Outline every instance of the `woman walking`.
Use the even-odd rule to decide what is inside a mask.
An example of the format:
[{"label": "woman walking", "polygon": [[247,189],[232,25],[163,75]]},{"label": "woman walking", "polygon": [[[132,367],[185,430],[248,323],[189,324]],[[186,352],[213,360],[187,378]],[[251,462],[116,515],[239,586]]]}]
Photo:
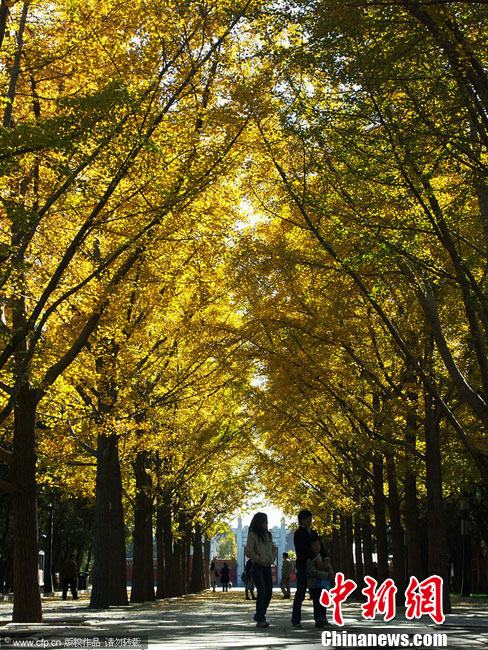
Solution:
[{"label": "woman walking", "polygon": [[257,627],[262,628],[268,627],[270,625],[266,620],[266,612],[272,596],[272,577],[271,566],[274,561],[274,554],[272,536],[268,529],[268,519],[266,514],[258,512],[254,516],[250,524],[245,553],[248,558],[252,561],[252,574],[257,592],[256,603],[256,612],[254,618]]}]

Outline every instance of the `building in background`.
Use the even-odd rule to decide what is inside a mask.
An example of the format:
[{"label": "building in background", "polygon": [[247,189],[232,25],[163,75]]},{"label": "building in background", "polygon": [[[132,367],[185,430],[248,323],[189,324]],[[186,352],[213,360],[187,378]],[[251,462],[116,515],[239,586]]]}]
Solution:
[{"label": "building in background", "polygon": [[[280,526],[274,526],[269,530],[272,534],[275,553],[275,563],[272,568],[273,574],[273,581],[275,586],[279,585],[281,580],[282,558],[283,552],[294,551],[293,538],[293,530],[287,528],[283,517]],[[241,578],[245,565],[247,559],[244,550],[246,543],[249,526],[242,526],[242,517],[239,517],[237,528],[232,528],[232,531],[235,536],[237,550],[235,564],[236,586],[244,586]],[[211,540],[211,547],[210,558],[216,557],[220,541],[220,536],[217,536]],[[292,571],[292,580],[294,577],[294,571]]]}]

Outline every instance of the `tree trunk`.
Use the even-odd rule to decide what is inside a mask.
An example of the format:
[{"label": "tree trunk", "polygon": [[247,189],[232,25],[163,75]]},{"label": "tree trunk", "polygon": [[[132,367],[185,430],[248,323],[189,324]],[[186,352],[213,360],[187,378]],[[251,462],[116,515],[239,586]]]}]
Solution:
[{"label": "tree trunk", "polygon": [[2,47],[6,29],[7,20],[9,13],[9,9],[7,5],[6,0],[0,0],[0,48]]},{"label": "tree trunk", "polygon": [[164,565],[165,577],[165,597],[171,597],[181,595],[180,591],[178,570],[176,556],[176,548],[173,548],[172,517],[171,505],[168,500],[164,500],[161,509],[163,535],[164,553],[165,567]]},{"label": "tree trunk", "polygon": [[410,408],[406,419],[405,439],[406,443],[406,459],[404,479],[404,490],[405,500],[404,511],[406,534],[407,566],[407,577],[414,576],[421,580],[425,577],[422,559],[421,538],[416,482],[417,476],[415,465],[414,452],[416,444],[416,416],[418,409],[418,394],[413,390],[409,395]]},{"label": "tree trunk", "polygon": [[189,558],[190,546],[188,534],[186,527],[180,543],[181,547],[180,549],[181,557],[181,589],[183,594],[189,593]]},{"label": "tree trunk", "polygon": [[136,483],[136,489],[134,513],[133,552],[133,570],[131,596],[131,602],[140,602],[151,601],[155,600],[154,589],[153,544],[151,478],[147,471],[148,453],[143,451],[137,454],[134,464],[134,468]]},{"label": "tree trunk", "polygon": [[345,520],[343,515],[339,513],[338,543],[339,541],[339,563],[340,569],[345,575],[347,572],[346,546],[345,537]]},{"label": "tree trunk", "polygon": [[13,622],[41,622],[42,613],[38,575],[38,535],[35,436],[37,399],[34,391],[24,384],[19,390],[14,409],[14,425],[13,448],[11,471],[17,488],[13,496],[14,569],[13,583],[14,591]]},{"label": "tree trunk", "polygon": [[372,531],[369,505],[363,510],[361,525],[362,533],[364,566],[364,575],[374,576],[373,557],[372,558],[373,550]]},{"label": "tree trunk", "polygon": [[343,572],[344,568],[341,562],[342,561],[341,554],[340,527],[340,518],[337,512],[334,512],[333,515],[332,544],[332,563],[334,568],[336,572],[339,571]]},{"label": "tree trunk", "polygon": [[206,589],[210,589],[210,575],[209,575],[211,542],[205,535],[204,539],[203,550],[204,577],[204,584]]},{"label": "tree trunk", "polygon": [[356,582],[362,587],[363,580],[364,576],[364,569],[362,551],[362,535],[361,520],[359,514],[355,514],[354,519],[354,538],[355,560],[355,570]]},{"label": "tree trunk", "polygon": [[420,580],[424,578],[424,573],[422,560],[420,526],[418,511],[417,493],[416,488],[416,475],[407,470],[405,474],[404,484],[405,498],[405,507],[404,507],[406,531],[407,565],[407,576],[415,576]]},{"label": "tree trunk", "polygon": [[85,571],[88,575],[89,574],[91,561],[92,553],[92,545],[90,545],[88,549],[87,557],[85,565]]},{"label": "tree trunk", "polygon": [[353,552],[353,529],[352,516],[348,514],[344,516],[344,537],[345,557],[345,561],[346,577],[355,580],[355,572]]},{"label": "tree trunk", "polygon": [[191,571],[190,586],[190,593],[202,592],[205,588],[204,554],[203,553],[201,525],[196,524],[193,536],[193,555]]},{"label": "tree trunk", "polygon": [[388,454],[386,460],[388,483],[388,503],[390,518],[393,560],[393,578],[398,589],[397,598],[403,598],[406,586],[405,575],[406,562],[404,530],[402,525],[395,464],[394,458],[392,454]]},{"label": "tree trunk", "polygon": [[185,572],[186,580],[186,593],[190,593],[190,587],[192,568],[191,547],[191,543],[192,537],[190,533],[186,539],[185,547],[186,569],[186,574]]},{"label": "tree trunk", "polygon": [[435,402],[430,394],[425,394],[425,413],[426,471],[427,503],[428,533],[428,574],[441,576],[444,582],[443,597],[443,607],[446,614],[451,612],[451,605],[449,595],[449,555],[444,506],[442,491],[442,475],[439,422],[440,418]]},{"label": "tree trunk", "polygon": [[97,608],[104,608],[114,605],[127,605],[125,534],[122,501],[122,489],[118,449],[118,440],[116,435],[105,436],[101,433],[98,437],[96,486],[96,503],[94,537],[94,556],[93,585],[91,595],[90,607]]},{"label": "tree trunk", "polygon": [[181,539],[175,541],[174,544],[173,562],[174,570],[174,595],[179,596],[183,595],[184,591],[183,566],[182,556],[183,554],[183,544]]},{"label": "tree trunk", "polygon": [[385,512],[385,499],[383,485],[383,458],[381,454],[376,453],[373,458],[374,507],[376,545],[377,555],[377,570],[379,583],[389,578],[387,532]]},{"label": "tree trunk", "polygon": [[166,596],[165,564],[164,530],[163,509],[160,505],[156,511],[156,537],[157,559],[157,574],[156,578],[157,582],[156,594],[156,598],[160,599]]},{"label": "tree trunk", "polygon": [[45,543],[44,570],[44,580],[43,593],[53,595],[53,590],[52,551],[53,547],[53,520],[54,514],[53,509],[53,505],[49,504],[48,510],[47,527],[47,531]]},{"label": "tree trunk", "polygon": [[11,578],[8,577],[12,575],[12,558],[13,546],[10,533],[11,531],[11,520],[12,504],[10,495],[0,494],[0,504],[4,512],[4,526],[0,540],[0,593],[8,593],[12,584]]},{"label": "tree trunk", "polygon": [[[17,32],[17,46],[14,57],[11,71],[9,87],[7,93],[7,101],[4,112],[3,121],[3,127],[8,128],[12,127],[13,106],[17,88],[17,84],[21,69],[21,60],[23,51],[24,35],[29,7],[29,2],[24,2],[23,5]],[[3,7],[0,10],[0,28],[2,31],[1,36],[2,42],[4,37],[5,27],[4,19],[6,20],[7,14],[4,14]],[[6,4],[2,1],[2,5]]]}]

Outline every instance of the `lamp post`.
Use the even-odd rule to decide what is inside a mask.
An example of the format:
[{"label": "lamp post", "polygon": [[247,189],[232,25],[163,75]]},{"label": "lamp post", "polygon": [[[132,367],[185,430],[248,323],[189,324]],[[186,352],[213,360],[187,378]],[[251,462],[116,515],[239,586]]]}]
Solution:
[{"label": "lamp post", "polygon": [[43,591],[45,595],[53,594],[52,565],[53,528],[53,503],[48,503],[48,523],[46,539],[45,561],[44,570],[44,584]]},{"label": "lamp post", "polygon": [[461,531],[462,551],[461,596],[470,596],[471,590],[471,554],[469,534],[468,509],[468,504],[465,498],[461,500]]}]

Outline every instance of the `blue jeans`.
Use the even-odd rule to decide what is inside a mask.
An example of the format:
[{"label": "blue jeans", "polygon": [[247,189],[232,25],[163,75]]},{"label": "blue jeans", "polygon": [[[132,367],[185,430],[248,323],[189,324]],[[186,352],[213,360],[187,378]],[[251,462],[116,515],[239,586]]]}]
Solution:
[{"label": "blue jeans", "polygon": [[301,621],[301,608],[307,589],[307,582],[306,567],[297,567],[296,572],[297,586],[294,598],[293,608],[292,615],[292,624],[299,624]]},{"label": "blue jeans", "polygon": [[271,566],[261,566],[253,563],[252,570],[252,574],[257,591],[256,602],[256,611],[255,618],[256,622],[264,622],[266,619],[266,612],[272,596],[272,590],[273,588]]}]

